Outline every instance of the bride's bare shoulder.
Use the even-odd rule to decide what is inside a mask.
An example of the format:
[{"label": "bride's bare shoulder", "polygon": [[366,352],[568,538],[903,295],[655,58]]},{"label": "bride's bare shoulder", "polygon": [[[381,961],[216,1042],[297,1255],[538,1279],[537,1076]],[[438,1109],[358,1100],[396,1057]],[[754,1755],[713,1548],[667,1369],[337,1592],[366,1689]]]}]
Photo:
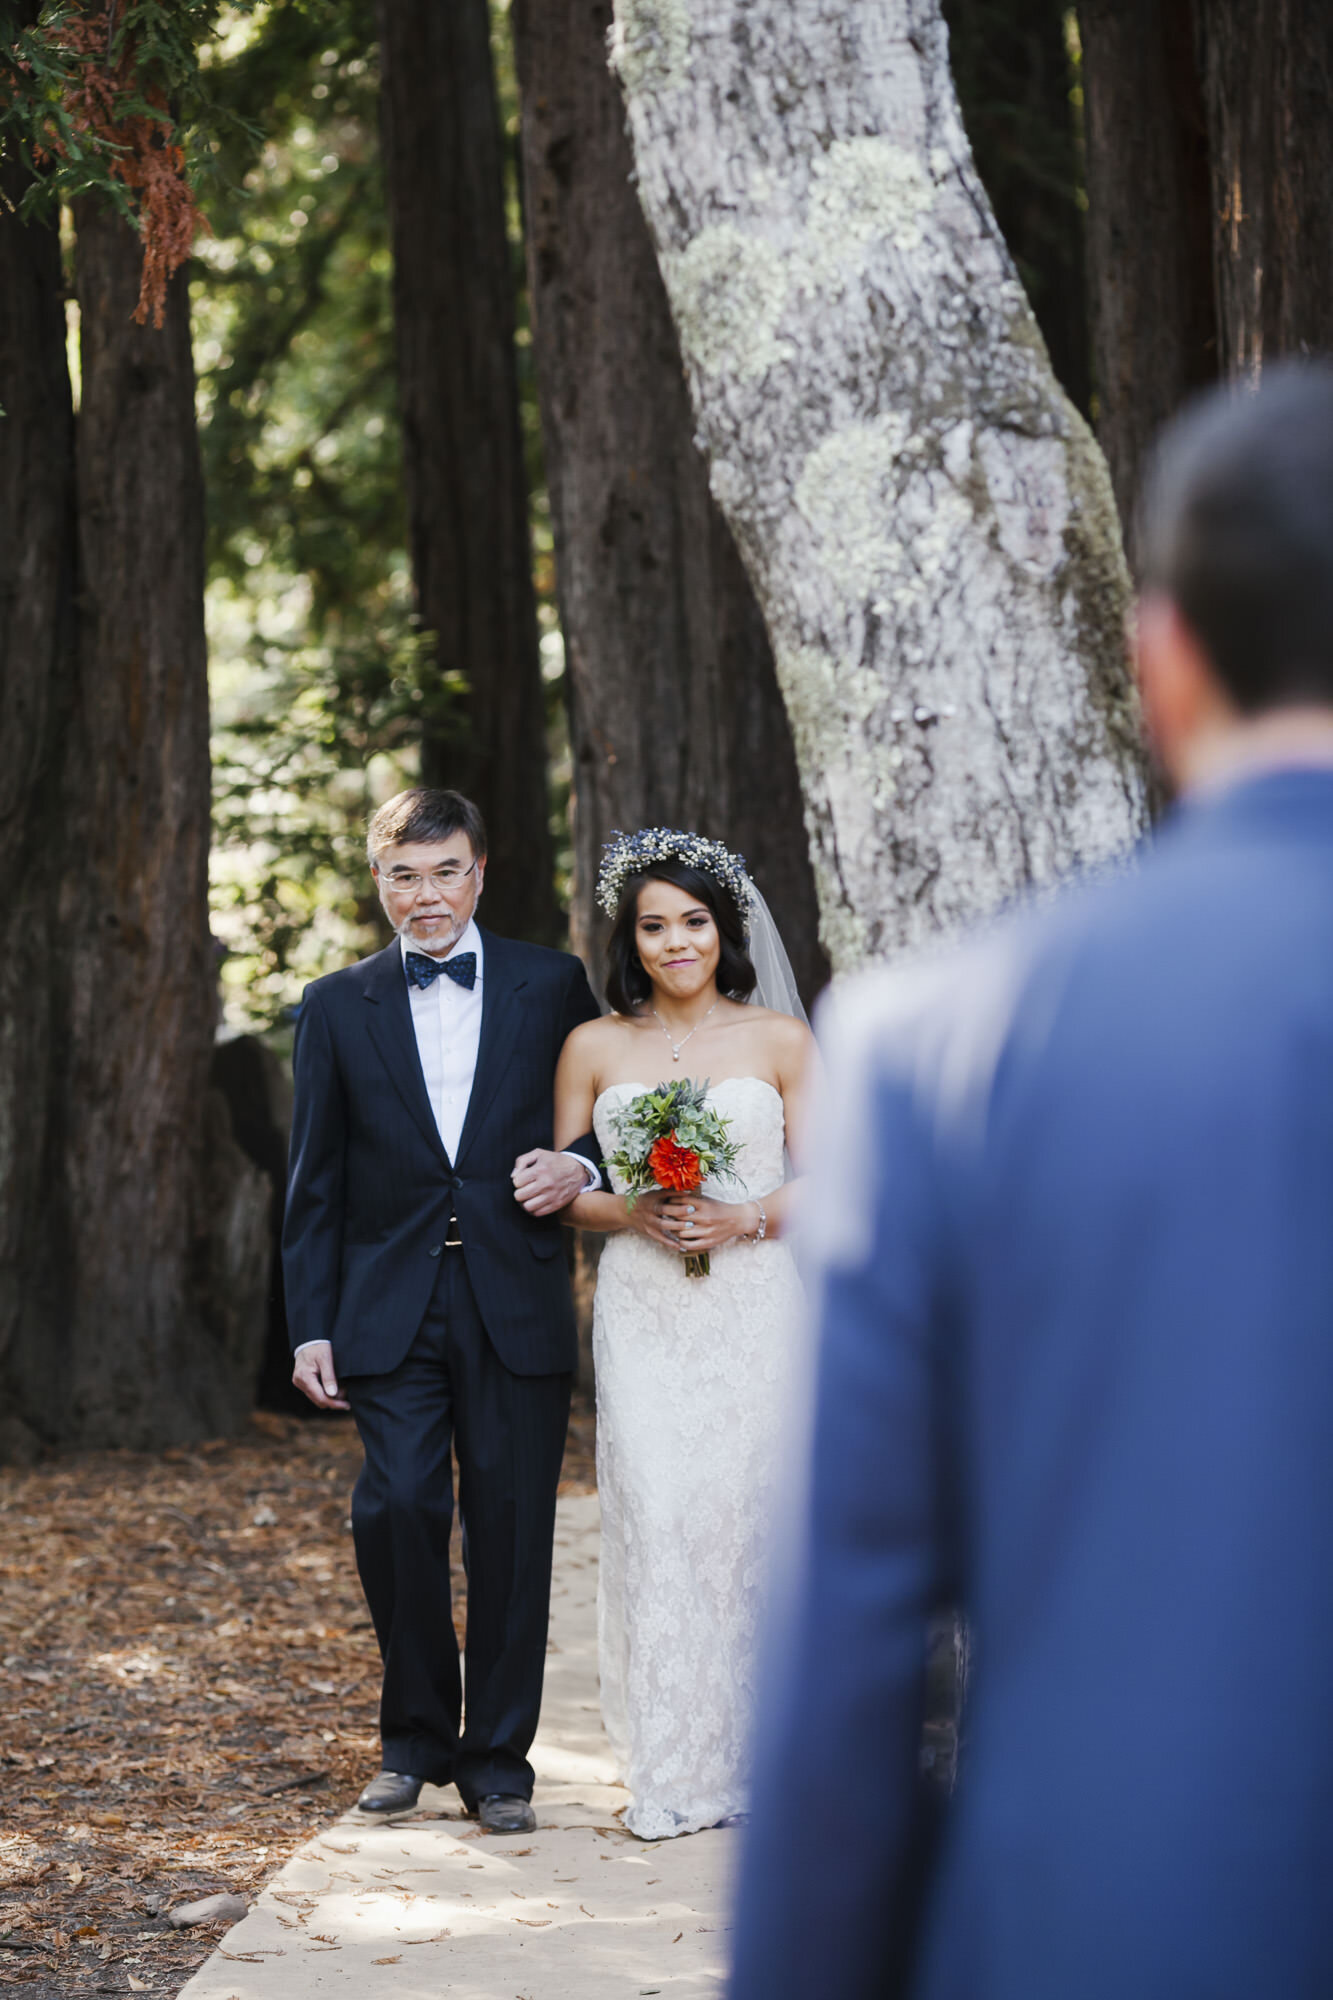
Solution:
[{"label": "bride's bare shoulder", "polygon": [[745,1012],[754,1018],[747,1024],[762,1034],[766,1043],[777,1051],[794,1056],[799,1055],[814,1045],[814,1038],[810,1029],[804,1022],[791,1015],[764,1007],[748,1005]]},{"label": "bride's bare shoulder", "polygon": [[633,1023],[625,1017],[612,1013],[584,1023],[573,1029],[566,1039],[565,1048],[585,1058],[594,1057],[617,1045],[633,1028]]}]

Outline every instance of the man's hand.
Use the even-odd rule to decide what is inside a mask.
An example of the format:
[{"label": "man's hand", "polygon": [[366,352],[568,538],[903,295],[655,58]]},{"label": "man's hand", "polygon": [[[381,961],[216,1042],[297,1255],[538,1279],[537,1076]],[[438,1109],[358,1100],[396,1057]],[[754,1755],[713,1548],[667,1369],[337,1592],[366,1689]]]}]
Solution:
[{"label": "man's hand", "polygon": [[533,1216],[548,1216],[559,1212],[584,1191],[589,1179],[582,1164],[568,1155],[536,1148],[516,1160],[512,1176],[516,1200]]},{"label": "man's hand", "polygon": [[351,1406],[340,1395],[333,1360],[332,1344],[321,1340],[302,1345],[295,1357],[292,1383],[320,1409],[347,1411]]}]

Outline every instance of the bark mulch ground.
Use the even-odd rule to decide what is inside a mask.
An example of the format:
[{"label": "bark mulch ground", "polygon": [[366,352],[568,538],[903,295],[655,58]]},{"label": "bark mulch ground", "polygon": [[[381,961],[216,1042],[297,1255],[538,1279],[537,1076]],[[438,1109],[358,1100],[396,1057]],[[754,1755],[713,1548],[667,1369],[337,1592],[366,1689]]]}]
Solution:
[{"label": "bark mulch ground", "polygon": [[[347,1508],[361,1453],[350,1419],[305,1420],[258,1414],[246,1436],[152,1456],[103,1452],[0,1473],[0,1983],[21,1988],[27,2000],[74,2000],[83,1993],[176,1995],[228,1926],[173,1931],[164,1914],[172,1906],[225,1889],[249,1897],[317,1827],[346,1809],[377,1764],[378,1655],[355,1574]],[[562,1490],[592,1489],[592,1418],[574,1416]]]}]

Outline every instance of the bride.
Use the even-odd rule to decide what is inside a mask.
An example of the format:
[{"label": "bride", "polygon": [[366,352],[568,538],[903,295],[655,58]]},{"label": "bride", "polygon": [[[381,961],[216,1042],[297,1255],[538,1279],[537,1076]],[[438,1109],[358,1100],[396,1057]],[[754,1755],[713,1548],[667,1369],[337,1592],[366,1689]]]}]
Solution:
[{"label": "bride", "polygon": [[[784,1235],[794,1188],[784,1177],[784,1152],[797,1127],[800,1085],[814,1046],[775,929],[739,858],[717,843],[659,828],[619,837],[606,853],[596,893],[614,924],[608,949],[609,1016],[577,1028],[566,1043],[556,1076],[556,1147],[593,1127],[608,1157],[617,1145],[616,1113],[644,1090],[674,1078],[708,1079],[710,1100],[739,1146],[735,1181],[707,1183],[697,1195],[646,1194],[627,1212],[622,1189],[581,1195],[562,1219],[610,1237],[599,1264],[594,1320],[602,1542],[599,1594],[599,1646],[603,1720],[633,1798],[624,1822],[640,1838],[656,1839],[709,1827],[743,1813],[767,1527],[776,1495],[780,1432],[800,1316],[800,1286]],[[758,947],[774,997],[787,1012],[754,1003]],[[688,1252],[711,1252],[711,1275],[692,1279],[683,1262]]]}]

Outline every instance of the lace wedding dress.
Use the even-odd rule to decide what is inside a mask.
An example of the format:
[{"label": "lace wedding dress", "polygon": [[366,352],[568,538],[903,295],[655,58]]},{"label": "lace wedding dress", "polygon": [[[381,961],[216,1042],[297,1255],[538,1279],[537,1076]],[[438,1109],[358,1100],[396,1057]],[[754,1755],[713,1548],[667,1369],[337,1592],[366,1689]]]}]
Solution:
[{"label": "lace wedding dress", "polygon": [[[779,1437],[793,1373],[800,1316],[800,1288],[790,1251],[782,1241],[729,1245],[712,1253],[710,1276],[687,1278],[681,1258],[636,1234],[620,1233],[607,1240],[598,1269],[593,1338],[597,1381],[597,1459],[602,1525],[599,1595],[599,1646],[603,1718],[632,1800],[624,1824],[650,1840],[700,1829],[746,1809],[748,1751],[768,1535],[778,1474]],[[784,1179],[784,1115],[779,1092],[759,1078],[722,1081],[708,1092],[739,1143],[739,1182],[705,1183],[704,1192],[726,1202],[764,1198]],[[594,1114],[598,1137],[608,1154],[617,1142],[611,1114],[650,1085],[622,1083],[601,1093]]]}]

